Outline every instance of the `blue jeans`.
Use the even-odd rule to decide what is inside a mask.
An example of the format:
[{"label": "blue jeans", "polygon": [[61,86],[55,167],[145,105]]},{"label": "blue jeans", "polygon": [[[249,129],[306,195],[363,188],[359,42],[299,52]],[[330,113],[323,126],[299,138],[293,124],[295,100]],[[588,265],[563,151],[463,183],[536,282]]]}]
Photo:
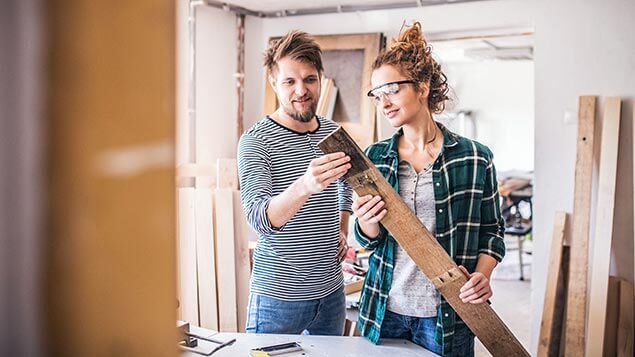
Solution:
[{"label": "blue jeans", "polygon": [[336,335],[341,336],[343,332],[345,319],[345,295],[342,287],[324,298],[304,301],[289,301],[281,300],[256,294],[250,294],[246,326],[246,333],[306,334],[315,335]]},{"label": "blue jeans", "polygon": [[[380,338],[396,338],[407,339],[437,354],[442,354],[442,346],[435,341],[434,337],[437,321],[437,317],[423,318],[407,316],[399,314],[386,310],[380,332]],[[455,328],[455,332],[453,340],[451,356],[464,357],[474,357],[474,336],[467,326],[463,324],[457,324]]]}]

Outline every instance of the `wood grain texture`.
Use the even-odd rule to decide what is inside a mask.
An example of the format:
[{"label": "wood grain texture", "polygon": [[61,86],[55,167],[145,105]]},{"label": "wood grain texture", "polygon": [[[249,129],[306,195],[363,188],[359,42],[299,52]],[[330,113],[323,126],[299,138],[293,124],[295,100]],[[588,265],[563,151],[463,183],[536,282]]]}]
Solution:
[{"label": "wood grain texture", "polygon": [[176,230],[174,148],[175,128],[175,28],[175,2],[150,0],[108,2],[67,0],[47,2],[42,23],[45,30],[47,85],[47,180],[47,243],[43,251],[47,313],[42,325],[48,344],[46,354],[54,356],[176,356]]},{"label": "wood grain texture", "polygon": [[595,213],[595,227],[591,266],[591,276],[589,294],[588,333],[586,344],[586,356],[600,356],[603,350],[603,342],[606,314],[607,295],[612,241],[616,185],[619,136],[621,99],[617,97],[609,97],[604,100],[604,113],[602,127],[598,185],[598,196]]},{"label": "wood grain texture", "polygon": [[634,287],[632,283],[624,279],[620,280],[619,307],[619,314],[617,330],[617,357],[633,357],[634,329]]},{"label": "wood grain texture", "polygon": [[491,307],[487,304],[471,304],[462,302],[459,297],[460,288],[466,283],[467,279],[436,239],[425,227],[355,143],[343,128],[339,128],[318,144],[325,153],[343,152],[351,157],[351,167],[345,177],[347,181],[358,195],[380,195],[383,199],[388,213],[381,222],[389,231],[427,277],[433,282],[435,286],[487,349],[495,356],[530,356],[527,352]]},{"label": "wood grain texture", "polygon": [[562,271],[563,252],[564,246],[563,246],[567,216],[566,212],[558,211],[554,217],[554,221],[549,262],[547,273],[547,282],[546,286],[538,348],[537,355],[541,357],[548,356],[557,356],[560,342],[560,335],[563,315],[557,305],[561,305],[564,298],[564,281]]},{"label": "wood grain texture", "polygon": [[256,237],[257,235],[251,228],[247,222],[246,218],[240,198],[240,191],[236,190],[232,191],[233,199],[235,247],[236,283],[236,295],[238,326],[238,332],[245,332],[245,326],[247,318],[247,308],[249,297],[249,288],[251,271],[250,267],[249,240],[250,235]]},{"label": "wood grain texture", "polygon": [[589,232],[592,190],[593,164],[593,151],[595,128],[595,116],[596,98],[592,96],[583,96],[579,98],[578,121],[578,131],[575,176],[573,226],[570,244],[571,248],[570,275],[567,302],[565,354],[572,356],[584,356],[585,342],[587,310],[587,290],[589,247]]},{"label": "wood grain texture", "polygon": [[177,188],[178,204],[178,214],[177,219],[178,233],[177,237],[178,267],[178,283],[179,319],[184,320],[198,326],[199,325],[198,300],[197,264],[196,241],[196,194],[194,188]]},{"label": "wood grain texture", "polygon": [[215,191],[215,216],[216,238],[216,266],[218,293],[219,331],[224,332],[238,332],[237,312],[236,275],[234,233],[233,202],[232,188],[220,188]]},{"label": "wood grain texture", "polygon": [[213,217],[214,207],[214,196],[211,189],[207,188],[195,188],[195,195],[196,199],[195,212],[196,242],[196,256],[197,274],[196,278],[198,289],[198,303],[199,325],[201,327],[214,330],[218,330],[218,325],[219,317],[217,295],[216,263],[215,252],[214,232],[215,230]]}]

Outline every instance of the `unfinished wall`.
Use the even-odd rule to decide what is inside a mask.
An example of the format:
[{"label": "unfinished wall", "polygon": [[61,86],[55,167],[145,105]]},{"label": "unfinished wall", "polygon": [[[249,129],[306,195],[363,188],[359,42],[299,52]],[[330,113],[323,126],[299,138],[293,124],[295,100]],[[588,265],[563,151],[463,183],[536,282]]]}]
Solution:
[{"label": "unfinished wall", "polygon": [[535,233],[532,302],[533,306],[532,351],[536,347],[543,301],[549,241],[555,211],[563,209],[570,212],[573,204],[575,153],[577,126],[564,123],[564,112],[577,112],[577,96],[595,94],[606,96],[621,96],[631,101],[622,105],[622,120],[619,153],[613,247],[612,272],[633,281],[633,190],[632,159],[632,101],[635,95],[635,24],[632,20],[632,15],[635,11],[635,2],[624,0],[597,2],[557,1],[541,0],[536,2],[535,16],[535,65],[536,131],[535,156],[536,162],[535,213]]}]

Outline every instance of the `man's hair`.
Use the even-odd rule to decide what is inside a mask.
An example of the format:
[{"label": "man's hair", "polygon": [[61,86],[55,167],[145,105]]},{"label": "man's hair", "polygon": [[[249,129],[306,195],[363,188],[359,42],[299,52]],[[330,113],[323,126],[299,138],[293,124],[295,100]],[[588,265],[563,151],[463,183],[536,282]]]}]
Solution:
[{"label": "man's hair", "polygon": [[321,50],[319,46],[311,36],[305,32],[297,30],[293,30],[278,40],[272,42],[264,54],[264,65],[267,71],[267,76],[275,76],[277,69],[277,62],[283,58],[288,57],[294,60],[312,64],[320,75],[323,71],[323,66],[321,56]]}]

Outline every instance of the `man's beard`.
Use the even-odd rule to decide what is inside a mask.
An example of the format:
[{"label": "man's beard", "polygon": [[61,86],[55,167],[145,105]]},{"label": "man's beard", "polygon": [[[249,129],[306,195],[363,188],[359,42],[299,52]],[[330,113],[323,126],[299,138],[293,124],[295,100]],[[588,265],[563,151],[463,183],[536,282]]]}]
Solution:
[{"label": "man's beard", "polygon": [[292,117],[295,120],[303,123],[307,123],[311,121],[315,115],[317,108],[317,103],[311,98],[312,103],[310,107],[304,112],[297,111],[293,107],[293,101],[290,106],[284,108],[285,113]]}]

